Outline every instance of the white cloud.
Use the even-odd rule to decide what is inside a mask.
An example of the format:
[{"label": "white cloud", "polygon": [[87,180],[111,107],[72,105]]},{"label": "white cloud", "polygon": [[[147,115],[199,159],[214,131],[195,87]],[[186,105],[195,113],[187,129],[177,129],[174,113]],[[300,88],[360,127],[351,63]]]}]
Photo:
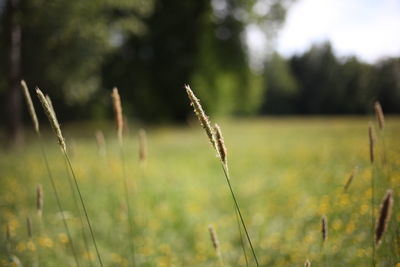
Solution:
[{"label": "white cloud", "polygon": [[300,0],[289,10],[287,19],[283,28],[278,37],[277,48],[282,54],[287,55],[303,52],[309,48],[312,43],[330,40],[335,50],[341,56],[356,55],[370,63],[382,57],[391,56],[400,56],[400,1],[391,0]]}]

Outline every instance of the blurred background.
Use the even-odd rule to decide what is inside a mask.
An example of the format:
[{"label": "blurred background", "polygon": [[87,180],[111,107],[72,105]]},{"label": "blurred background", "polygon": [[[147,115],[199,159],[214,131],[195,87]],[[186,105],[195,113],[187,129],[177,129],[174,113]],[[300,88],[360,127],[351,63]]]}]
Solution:
[{"label": "blurred background", "polygon": [[200,98],[208,114],[214,116],[252,116],[280,114],[364,114],[370,112],[374,101],[379,99],[386,113],[400,113],[400,101],[400,2],[395,0],[376,1],[292,0],[121,0],[74,1],[54,0],[0,0],[0,97],[1,105],[0,136],[8,143],[19,142],[23,135],[23,124],[29,120],[22,98],[20,80],[24,78],[32,91],[36,85],[51,96],[61,122],[111,119],[110,93],[113,86],[117,86],[122,96],[124,112],[128,118],[147,123],[187,123],[191,111],[182,85],[188,83]]}]

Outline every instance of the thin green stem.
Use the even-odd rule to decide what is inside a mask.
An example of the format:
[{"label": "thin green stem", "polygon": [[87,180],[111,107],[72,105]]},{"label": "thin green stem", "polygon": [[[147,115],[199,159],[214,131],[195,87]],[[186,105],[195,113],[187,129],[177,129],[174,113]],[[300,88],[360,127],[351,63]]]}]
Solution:
[{"label": "thin green stem", "polygon": [[79,219],[80,219],[81,229],[82,239],[83,237],[85,248],[87,253],[90,266],[93,266],[92,260],[91,258],[89,246],[85,230],[85,226],[83,220],[81,211],[79,205],[74,188],[74,186],[72,180],[71,175],[69,171],[68,166],[67,168],[68,178],[67,178],[70,188],[70,189],[72,192],[75,207],[78,211]]},{"label": "thin green stem", "polygon": [[375,262],[376,247],[375,246],[375,214],[374,205],[375,201],[374,197],[375,193],[375,188],[374,177],[376,172],[375,171],[375,164],[373,163],[372,162],[373,166],[371,177],[371,223],[372,247],[372,266],[374,267],[376,263]]},{"label": "thin green stem", "polygon": [[125,162],[124,157],[124,153],[122,143],[120,146],[121,159],[123,175],[123,179],[125,198],[127,211],[128,221],[129,239],[131,254],[133,265],[134,266],[136,266],[135,253],[135,248],[133,238],[134,237],[133,220],[131,212],[130,201],[129,196],[128,179],[127,181]]},{"label": "thin green stem", "polygon": [[39,144],[44,162],[47,170],[48,175],[56,200],[62,219],[69,241],[70,247],[77,266],[80,266],[76,252],[73,242],[72,236],[69,229],[65,216],[63,209],[58,192],[57,188],[52,175],[47,157],[47,156],[44,149],[43,141],[41,137],[40,133],[37,133],[39,141]]},{"label": "thin green stem", "polygon": [[245,223],[239,207],[239,205],[233,190],[230,180],[230,178],[225,165],[222,162],[222,167],[224,172],[227,183],[229,187],[230,192],[235,205],[236,209],[238,213],[244,230],[248,241],[255,261],[257,266],[259,266],[258,260],[252,243]]},{"label": "thin green stem", "polygon": [[243,238],[242,233],[241,227],[239,219],[238,213],[236,209],[236,207],[233,208],[235,209],[236,221],[237,223],[240,236],[240,239],[243,252],[245,258],[246,264],[247,267],[249,266],[248,261],[247,255],[245,247]]},{"label": "thin green stem", "polygon": [[80,200],[85,216],[90,232],[91,236],[96,252],[100,266],[104,266],[103,265],[99,251],[97,245],[94,235],[94,234],[90,221],[86,207],[84,203],[83,197],[79,188],[79,187],[71,162],[67,153],[63,148],[62,150],[66,160],[72,176],[74,181],[75,186],[79,196]]}]

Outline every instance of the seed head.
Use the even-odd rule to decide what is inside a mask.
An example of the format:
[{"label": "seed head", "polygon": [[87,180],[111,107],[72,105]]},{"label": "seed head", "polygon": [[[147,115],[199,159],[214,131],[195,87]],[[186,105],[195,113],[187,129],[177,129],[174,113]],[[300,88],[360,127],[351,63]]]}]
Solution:
[{"label": "seed head", "polygon": [[52,109],[46,98],[43,94],[41,90],[38,88],[36,88],[36,92],[39,99],[42,105],[46,115],[48,118],[52,128],[58,140],[58,142],[61,148],[65,153],[66,151],[66,146],[64,138],[63,138],[61,130],[55,113]]},{"label": "seed head", "polygon": [[206,115],[200,103],[200,101],[194,94],[189,85],[184,85],[187,94],[195,113],[199,120],[201,125],[204,129],[214,149],[216,149],[216,144],[213,127],[212,129],[211,124],[211,123],[209,119]]},{"label": "seed head", "polygon": [[383,236],[386,231],[391,217],[393,204],[393,192],[390,188],[386,193],[381,204],[380,210],[379,217],[376,224],[375,235],[375,243],[378,247],[380,245],[383,238]]},{"label": "seed head", "polygon": [[11,242],[11,228],[9,223],[7,223],[6,226],[6,238],[7,242]]},{"label": "seed head", "polygon": [[217,146],[216,146],[218,154],[223,164],[227,165],[227,151],[222,134],[221,130],[219,126],[220,125],[215,124],[214,126],[215,138]]},{"label": "seed head", "polygon": [[100,155],[104,156],[106,153],[106,149],[105,138],[103,132],[101,130],[97,130],[95,134],[96,142],[98,149]]},{"label": "seed head", "polygon": [[48,105],[49,103],[49,106],[53,113],[55,113],[54,107],[52,103],[51,99],[48,94],[45,95]]},{"label": "seed head", "polygon": [[344,187],[344,191],[347,192],[348,189],[352,182],[354,178],[357,173],[358,169],[358,167],[355,167],[352,171]]},{"label": "seed head", "polygon": [[208,227],[210,235],[211,240],[214,248],[215,248],[216,251],[219,251],[220,246],[218,238],[215,230],[213,226],[211,225],[208,226]]},{"label": "seed head", "polygon": [[120,96],[117,88],[115,87],[114,87],[111,94],[115,116],[116,125],[119,142],[122,144],[123,128],[123,116]]},{"label": "seed head", "polygon": [[140,129],[138,133],[139,145],[139,159],[142,163],[146,162],[147,158],[147,141],[146,132],[144,129]]},{"label": "seed head", "polygon": [[321,221],[321,229],[322,239],[323,243],[325,243],[328,237],[328,221],[326,216],[324,215],[323,214]]},{"label": "seed head", "polygon": [[374,105],[376,117],[379,125],[379,128],[382,130],[384,127],[384,114],[381,106],[379,102],[377,100]]},{"label": "seed head", "polygon": [[30,217],[27,217],[26,221],[27,223],[27,229],[28,237],[31,238],[32,238],[32,223]]},{"label": "seed head", "polygon": [[304,267],[311,267],[311,263],[307,258],[304,264]]},{"label": "seed head", "polygon": [[38,184],[36,188],[36,204],[37,212],[40,219],[42,217],[43,209],[43,202],[44,204],[43,197],[43,189],[41,184]]},{"label": "seed head", "polygon": [[39,124],[35,110],[30,94],[26,83],[24,80],[21,80],[21,85],[24,93],[24,97],[28,107],[29,113],[31,117],[34,127],[36,133],[39,133]]},{"label": "seed head", "polygon": [[372,122],[369,122],[368,126],[369,142],[370,161],[372,164],[374,161],[374,157],[375,137],[374,130]]}]

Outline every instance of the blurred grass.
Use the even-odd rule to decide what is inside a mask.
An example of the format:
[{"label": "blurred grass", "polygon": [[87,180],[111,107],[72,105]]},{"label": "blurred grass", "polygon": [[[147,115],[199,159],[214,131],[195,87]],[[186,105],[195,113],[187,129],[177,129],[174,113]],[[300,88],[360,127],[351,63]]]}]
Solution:
[{"label": "blurred grass", "polygon": [[[369,162],[367,125],[369,117],[315,117],[311,118],[293,117],[244,120],[225,120],[220,123],[228,150],[228,161],[233,182],[261,264],[265,266],[301,266],[307,257],[315,266],[365,266],[370,264],[370,178],[372,169]],[[244,265],[231,199],[218,161],[202,129],[196,125],[190,128],[160,127],[148,129],[149,158],[146,167],[141,166],[138,161],[137,129],[132,126],[124,143],[125,154],[135,225],[136,258],[140,266],[214,266],[218,263],[208,235],[208,223],[215,226],[221,243],[224,260],[232,266]],[[11,252],[26,265],[32,265],[38,252],[43,266],[73,265],[73,259],[66,242],[65,233],[36,140],[33,136],[24,148],[17,151],[2,151],[0,155],[1,182],[0,191],[1,228],[4,233],[7,224],[11,225],[12,235]],[[72,160],[91,219],[102,256],[106,266],[127,266],[129,249],[122,179],[122,167],[115,134],[110,124],[90,124],[86,125],[62,125]],[[376,201],[380,202],[387,188],[394,188],[396,206],[400,181],[400,117],[388,117],[385,132],[386,149],[388,164],[383,167],[378,156]],[[77,214],[66,178],[67,173],[63,158],[53,136],[47,133],[45,147],[72,229],[74,241],[79,250],[84,267],[89,256],[96,264],[95,254],[85,255]],[[395,227],[400,221],[400,210],[396,208],[388,234],[378,251],[379,266],[394,266],[398,261],[399,249],[395,245]],[[38,234],[39,225],[35,215],[35,186],[38,182],[43,184],[45,194],[43,232]],[[107,143],[107,155],[102,157],[98,152],[93,132],[99,128],[104,130]],[[328,216],[329,234],[327,243],[321,248],[320,220],[323,213]],[[24,218],[29,215],[34,219],[34,240],[29,244]],[[360,168],[347,194],[343,193],[343,186],[355,165]],[[7,266],[6,239],[2,233],[0,265]],[[382,145],[378,143],[378,154]]]}]

